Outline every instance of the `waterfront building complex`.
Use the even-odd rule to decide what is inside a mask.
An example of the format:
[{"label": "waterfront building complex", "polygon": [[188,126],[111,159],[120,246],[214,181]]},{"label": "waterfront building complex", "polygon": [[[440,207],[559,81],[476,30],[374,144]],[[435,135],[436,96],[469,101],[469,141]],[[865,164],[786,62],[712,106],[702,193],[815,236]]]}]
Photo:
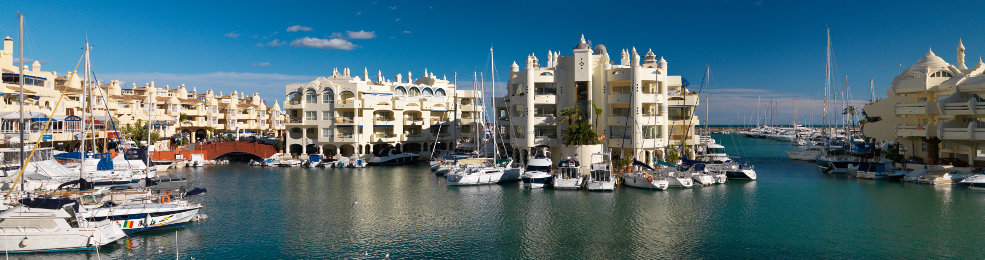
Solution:
[{"label": "waterfront building complex", "polygon": [[[126,125],[135,125],[139,120],[143,124],[150,122],[154,132],[162,138],[183,139],[190,141],[204,140],[215,135],[235,132],[274,136],[279,134],[284,125],[284,114],[277,103],[269,107],[258,94],[248,96],[234,91],[228,95],[216,94],[211,90],[200,93],[194,87],[190,90],[183,85],[173,88],[169,86],[159,87],[152,82],[139,87],[133,82],[129,88],[123,88],[119,81],[113,80],[106,84],[97,83],[85,94],[91,102],[91,113],[87,106],[85,121],[94,123],[95,137],[102,140],[115,139],[118,132]],[[0,110],[0,131],[3,141],[13,146],[19,137],[19,121],[22,117],[26,125],[25,142],[32,143],[42,137],[44,146],[56,145],[70,151],[84,135],[81,127],[83,104],[83,73],[79,72],[74,75],[70,72],[62,76],[53,71],[41,71],[41,64],[37,61],[23,69],[25,77],[24,96],[24,115],[20,116],[19,93],[20,89],[19,80],[20,68],[13,62],[13,40],[6,36],[0,56],[0,68],[2,72],[2,80]],[[46,135],[41,136],[49,117],[53,120]]]},{"label": "waterfront building complex", "polygon": [[905,69],[893,79],[887,98],[867,104],[864,108],[867,117],[863,132],[868,137],[898,142],[908,158],[919,157],[927,163],[937,163],[940,158],[954,158],[970,162],[985,161],[985,74],[985,66],[980,57],[975,67],[969,68],[964,64],[965,48],[959,40],[957,51],[957,62],[953,65],[929,51],[913,65]]},{"label": "waterfront building complex", "polygon": [[[650,51],[641,59],[635,48],[620,51],[620,60],[612,62],[604,44],[598,44],[593,49],[583,36],[570,56],[562,56],[560,52],[548,51],[546,66],[541,66],[540,61],[533,53],[527,57],[523,70],[514,62],[511,68],[507,95],[496,100],[496,116],[507,145],[514,147],[513,151],[522,155],[524,159],[532,152],[531,148],[539,146],[550,146],[554,157],[576,155],[565,154],[563,136],[570,123],[558,116],[560,112],[569,108],[576,108],[581,116],[589,121],[606,147],[612,149],[614,157],[633,158],[654,165],[656,158],[663,159],[668,148],[675,149],[683,147],[686,152],[692,152],[699,139],[694,127],[700,122],[693,110],[698,104],[699,95],[687,89],[686,83],[680,75],[668,75],[668,62]],[[591,156],[583,153],[579,157]]]},{"label": "waterfront building complex", "polygon": [[365,69],[361,78],[350,74],[350,70],[346,68],[340,73],[336,68],[329,77],[319,77],[308,83],[287,84],[285,107],[289,119],[286,128],[287,153],[296,154],[322,154],[328,156],[366,156],[387,147],[393,147],[403,152],[426,153],[436,148],[441,151],[459,148],[476,149],[472,144],[484,111],[481,91],[459,89],[445,77],[439,78],[426,70],[422,77],[413,80],[411,71],[405,76],[397,74],[394,81],[387,80],[380,71],[372,81]]}]

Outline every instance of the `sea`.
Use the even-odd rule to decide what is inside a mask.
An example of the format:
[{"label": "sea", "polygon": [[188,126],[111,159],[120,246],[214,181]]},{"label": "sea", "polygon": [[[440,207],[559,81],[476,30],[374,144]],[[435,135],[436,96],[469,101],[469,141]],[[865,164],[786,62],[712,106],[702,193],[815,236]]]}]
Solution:
[{"label": "sea", "polygon": [[390,258],[465,259],[573,259],[832,258],[845,259],[874,258],[886,259],[935,258],[981,259],[985,254],[985,236],[976,232],[985,228],[985,192],[972,191],[962,185],[936,186],[860,179],[822,174],[813,163],[787,160],[785,151],[791,148],[788,143],[728,135],[713,135],[732,155],[748,158],[755,166],[759,180],[743,181],[728,180],[727,184],[661,191],[619,187],[613,192],[597,192],[525,188],[519,183],[464,187],[450,186],[440,177],[436,177],[425,163],[403,166],[384,166],[355,169],[258,168],[245,165],[226,165],[195,169],[181,169],[170,175],[189,178],[188,182],[173,185],[208,188],[208,193],[194,200],[203,203],[207,220],[176,228],[138,233],[96,251],[8,256],[13,259],[378,259]]}]

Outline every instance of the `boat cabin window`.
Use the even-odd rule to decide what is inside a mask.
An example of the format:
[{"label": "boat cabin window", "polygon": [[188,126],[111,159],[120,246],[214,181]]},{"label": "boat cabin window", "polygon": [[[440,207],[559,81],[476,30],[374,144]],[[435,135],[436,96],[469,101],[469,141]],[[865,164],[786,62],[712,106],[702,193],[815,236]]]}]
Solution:
[{"label": "boat cabin window", "polygon": [[547,172],[551,172],[551,166],[538,166],[528,165],[525,170],[526,171],[536,171]]}]

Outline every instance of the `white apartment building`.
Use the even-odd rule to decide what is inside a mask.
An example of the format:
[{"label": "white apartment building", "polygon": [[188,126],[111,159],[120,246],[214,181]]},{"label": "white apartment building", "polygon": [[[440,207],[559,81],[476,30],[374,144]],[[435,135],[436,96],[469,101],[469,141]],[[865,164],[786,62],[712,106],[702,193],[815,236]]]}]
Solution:
[{"label": "white apartment building", "polygon": [[[93,135],[101,142],[114,139],[125,125],[134,124],[139,120],[152,123],[153,131],[163,138],[186,138],[190,141],[202,140],[213,136],[230,132],[248,132],[273,136],[279,135],[284,128],[285,115],[276,102],[272,107],[267,105],[257,93],[250,96],[234,92],[229,95],[215,94],[211,89],[200,94],[194,87],[190,90],[183,85],[173,88],[169,86],[160,87],[151,82],[139,87],[134,83],[126,89],[115,79],[106,84],[95,83],[92,89],[92,113],[86,115],[84,120],[94,122],[96,131]],[[26,125],[26,141],[31,142],[43,138],[42,146],[59,145],[68,150],[78,146],[83,133],[81,126],[83,103],[82,74],[69,72],[62,76],[53,71],[42,71],[40,62],[24,66],[25,83],[24,90],[24,115],[20,116],[19,83],[20,68],[13,64],[13,40],[6,36],[0,55],[0,68],[2,75],[0,86],[0,143],[8,145],[18,145],[19,133],[18,122],[23,117]],[[43,137],[42,132],[50,116],[52,123]]]},{"label": "white apartment building", "polygon": [[902,146],[906,157],[919,157],[927,163],[934,163],[943,158],[954,158],[980,166],[985,164],[985,74],[985,65],[980,58],[974,68],[968,68],[965,64],[965,48],[959,39],[956,64],[950,64],[930,50],[913,65],[904,69],[900,74],[893,79],[887,98],[868,104],[864,108],[866,119],[863,129],[864,136],[896,142]]},{"label": "white apartment building", "polygon": [[479,91],[457,89],[455,85],[444,77],[438,78],[425,70],[424,76],[416,79],[408,71],[406,81],[400,73],[396,75],[393,82],[385,78],[380,71],[373,81],[365,70],[362,78],[350,75],[350,71],[347,67],[340,73],[336,68],[329,77],[320,77],[308,83],[287,84],[286,89],[287,96],[285,107],[288,116],[287,131],[287,152],[294,154],[322,154],[328,156],[366,156],[389,145],[404,152],[422,153],[426,158],[435,147],[439,150],[449,150],[466,146],[478,128],[480,115],[484,112],[481,100],[482,96]]},{"label": "white apartment building", "polygon": [[[693,108],[698,105],[698,93],[689,92],[683,84],[681,76],[668,74],[668,62],[662,58],[658,59],[650,50],[641,61],[636,49],[622,50],[618,64],[610,59],[605,46],[599,43],[593,50],[583,37],[569,56],[562,56],[560,52],[548,51],[546,66],[541,66],[539,59],[533,53],[527,57],[523,70],[514,62],[512,66],[508,86],[508,96],[497,98],[496,116],[501,129],[507,129],[506,143],[525,158],[533,146],[550,146],[555,160],[572,155],[563,153],[563,137],[569,123],[558,116],[561,111],[568,108],[577,108],[603,138],[605,147],[612,149],[615,159],[630,155],[638,160],[653,164],[654,158],[662,158],[667,148],[675,148],[682,144],[691,152],[699,139],[694,127],[700,122],[693,112]],[[600,115],[595,114],[593,104],[602,110]]]}]

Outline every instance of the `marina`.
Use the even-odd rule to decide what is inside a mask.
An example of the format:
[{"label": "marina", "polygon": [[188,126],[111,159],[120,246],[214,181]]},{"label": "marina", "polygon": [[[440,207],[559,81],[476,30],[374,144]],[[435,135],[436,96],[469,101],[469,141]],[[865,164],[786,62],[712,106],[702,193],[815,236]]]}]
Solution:
[{"label": "marina", "polygon": [[[186,168],[171,174],[189,179],[189,184],[209,188],[209,195],[199,199],[210,219],[178,229],[140,233],[100,249],[101,258],[174,258],[176,230],[181,258],[212,259],[235,258],[312,258],[327,255],[349,258],[423,258],[683,258],[718,257],[763,258],[798,258],[808,254],[824,258],[976,258],[983,238],[968,230],[985,228],[978,216],[985,214],[981,206],[985,193],[970,190],[962,185],[937,186],[868,180],[821,173],[812,162],[787,162],[783,151],[791,147],[789,143],[735,136],[735,141],[749,151],[749,157],[760,175],[757,181],[730,181],[722,185],[661,191],[619,187],[614,192],[597,192],[524,188],[522,183],[478,186],[452,186],[432,174],[425,163],[401,166],[331,169],[318,169],[271,167],[261,168],[235,164],[201,168]],[[96,251],[85,253],[60,253],[52,255],[21,255],[18,259],[48,259],[59,256],[96,258]],[[731,143],[730,137],[715,135],[716,139]],[[729,153],[738,153],[737,149],[726,148]],[[266,187],[261,189],[245,189],[241,187]],[[928,238],[925,233],[940,234]]]},{"label": "marina", "polygon": [[[966,62],[966,55],[976,55],[981,36],[926,26],[935,24],[966,25],[948,15],[927,16],[927,8],[948,8],[955,14],[985,8],[983,3],[906,6],[893,13],[867,11],[864,20],[836,5],[803,2],[631,3],[632,8],[610,3],[579,2],[558,4],[446,2],[417,5],[385,1],[236,6],[202,2],[184,18],[149,24],[146,19],[174,14],[140,1],[123,5],[109,1],[51,7],[33,2],[18,3],[16,22],[0,21],[0,249],[8,259],[759,259],[980,259],[985,207],[985,61]],[[569,19],[561,26],[542,27],[542,11],[609,17],[609,19]],[[534,22],[461,16],[474,9],[499,17],[532,17]],[[858,10],[884,10],[886,5],[862,2],[851,5]],[[92,14],[112,10],[118,20],[94,19]],[[907,35],[885,28],[907,28]]]}]

